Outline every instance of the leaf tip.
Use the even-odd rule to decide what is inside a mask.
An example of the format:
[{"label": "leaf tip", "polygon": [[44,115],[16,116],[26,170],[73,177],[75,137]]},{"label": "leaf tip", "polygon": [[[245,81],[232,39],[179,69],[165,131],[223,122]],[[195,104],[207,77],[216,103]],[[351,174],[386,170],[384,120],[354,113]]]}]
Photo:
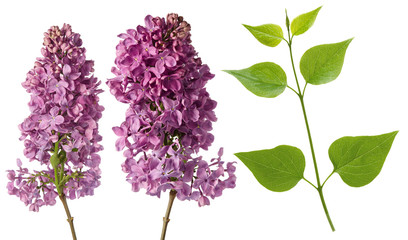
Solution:
[{"label": "leaf tip", "polygon": [[344,41],[345,43],[350,44],[354,38],[355,37],[352,37]]},{"label": "leaf tip", "polygon": [[233,73],[233,70],[221,70],[226,73],[231,74]]},{"label": "leaf tip", "polygon": [[348,48],[349,44],[353,41],[354,37],[352,37],[342,42],[345,44],[346,48]]},{"label": "leaf tip", "polygon": [[395,136],[396,135],[399,133],[399,130],[397,130],[390,133]]},{"label": "leaf tip", "polygon": [[316,12],[316,16],[318,14],[323,6],[322,4],[321,6],[320,6],[311,12]]}]

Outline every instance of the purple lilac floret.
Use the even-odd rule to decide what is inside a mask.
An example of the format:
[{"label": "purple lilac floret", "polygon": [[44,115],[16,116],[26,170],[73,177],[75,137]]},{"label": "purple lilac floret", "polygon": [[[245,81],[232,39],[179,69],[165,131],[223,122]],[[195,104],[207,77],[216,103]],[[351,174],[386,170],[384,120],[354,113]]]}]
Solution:
[{"label": "purple lilac floret", "polygon": [[202,63],[191,43],[190,34],[190,25],[176,14],[168,14],[167,18],[153,17],[149,15],[145,18],[145,26],[139,26],[119,35],[121,39],[116,48],[115,67],[111,68],[116,77],[107,81],[110,91],[118,101],[129,104],[126,114],[126,120],[119,126],[112,129],[119,138],[115,143],[118,151],[125,149],[124,154],[126,160],[122,165],[122,169],[127,175],[127,180],[132,186],[132,190],[136,192],[143,188],[147,190],[147,194],[160,197],[160,193],[169,189],[175,189],[179,200],[196,200],[200,206],[209,205],[209,197],[214,198],[220,196],[225,188],[235,188],[235,167],[233,163],[224,164],[221,158],[223,150],[219,150],[218,157],[208,162],[196,153],[201,149],[207,150],[214,140],[214,136],[210,132],[212,128],[212,122],[216,121],[214,110],[217,104],[209,95],[205,87],[207,81],[213,78],[208,66]]},{"label": "purple lilac floret", "polygon": [[9,194],[18,196],[33,211],[38,211],[41,206],[55,204],[58,193],[54,181],[54,169],[50,161],[50,157],[55,151],[56,144],[59,155],[64,162],[59,166],[64,168],[62,175],[65,176],[61,193],[70,199],[93,195],[94,189],[100,185],[100,157],[97,153],[104,148],[98,143],[103,139],[98,132],[98,121],[102,115],[103,107],[98,104],[99,100],[98,95],[102,90],[98,88],[101,83],[93,75],[94,62],[86,59],[86,52],[79,34],[72,32],[70,25],[64,24],[61,29],[57,26],[51,27],[44,35],[44,46],[41,50],[42,56],[35,61],[34,68],[27,73],[26,81],[21,84],[32,97],[28,104],[31,114],[18,126],[22,133],[20,140],[24,140],[24,154],[30,161],[39,161],[44,170],[30,172],[27,168],[23,168],[21,160],[17,159],[18,171],[8,170],[8,182],[7,187]]}]

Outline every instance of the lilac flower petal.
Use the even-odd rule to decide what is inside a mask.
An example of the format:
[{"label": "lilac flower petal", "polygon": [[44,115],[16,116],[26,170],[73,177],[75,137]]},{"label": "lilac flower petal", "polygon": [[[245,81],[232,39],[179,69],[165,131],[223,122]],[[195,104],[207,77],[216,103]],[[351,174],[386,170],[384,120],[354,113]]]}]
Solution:
[{"label": "lilac flower petal", "polygon": [[63,117],[60,115],[56,116],[54,119],[54,123],[57,125],[59,125],[63,123],[64,121],[64,117]]},{"label": "lilac flower petal", "polygon": [[43,130],[50,126],[50,123],[48,119],[44,119],[40,121],[39,128],[41,130]]},{"label": "lilac flower petal", "polygon": [[22,165],[22,162],[18,157],[17,161],[17,165],[20,169]]},{"label": "lilac flower petal", "polygon": [[174,57],[168,56],[164,58],[164,61],[167,67],[172,67],[176,66],[176,61]]},{"label": "lilac flower petal", "polygon": [[71,68],[67,63],[65,66],[64,64],[63,71],[63,75],[68,76],[71,72]]},{"label": "lilac flower petal", "polygon": [[69,79],[70,80],[74,80],[78,79],[81,75],[81,73],[79,72],[78,73],[70,74]]},{"label": "lilac flower petal", "polygon": [[121,64],[123,64],[125,66],[130,66],[134,61],[134,59],[130,56],[126,56],[125,58],[121,60]]},{"label": "lilac flower petal", "polygon": [[126,144],[124,143],[126,143],[126,139],[124,138],[121,138],[117,139],[117,140],[115,144],[117,152],[118,151],[123,150],[123,148],[124,148]]},{"label": "lilac flower petal", "polygon": [[59,81],[58,83],[58,87],[60,87],[67,88],[69,85],[67,82],[62,80],[63,81]]},{"label": "lilac flower petal", "polygon": [[155,67],[160,74],[164,72],[166,69],[164,65],[164,61],[160,60],[158,60],[155,65]]},{"label": "lilac flower petal", "polygon": [[112,129],[116,135],[122,137],[126,135],[126,132],[123,128],[119,127],[113,127]]},{"label": "lilac flower petal", "polygon": [[222,157],[223,153],[223,147],[221,147],[218,152],[218,156],[221,157]]},{"label": "lilac flower petal", "polygon": [[200,207],[202,207],[200,206],[210,205],[210,203],[209,199],[205,196],[201,196],[198,200],[198,203]]}]

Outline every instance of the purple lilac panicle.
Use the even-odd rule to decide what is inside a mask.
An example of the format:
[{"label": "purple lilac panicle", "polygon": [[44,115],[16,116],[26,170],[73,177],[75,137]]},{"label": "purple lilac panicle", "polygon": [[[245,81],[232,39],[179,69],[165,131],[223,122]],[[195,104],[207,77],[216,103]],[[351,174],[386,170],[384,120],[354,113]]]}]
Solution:
[{"label": "purple lilac panicle", "polygon": [[196,200],[200,206],[209,205],[209,197],[214,198],[220,196],[225,188],[234,188],[236,178],[234,174],[235,166],[231,163],[224,164],[221,160],[222,152],[222,147],[217,156],[209,163],[200,156],[194,158],[200,149],[207,150],[215,138],[210,132],[212,128],[212,122],[216,121],[214,110],[217,104],[210,97],[205,87],[206,82],[213,78],[208,66],[202,63],[191,43],[190,36],[190,25],[176,14],[168,14],[166,19],[148,15],[145,19],[145,26],[139,26],[119,35],[122,39],[116,48],[115,67],[111,68],[116,77],[107,81],[110,91],[119,101],[130,105],[126,113],[126,120],[119,126],[112,129],[119,138],[116,142],[117,151],[125,149],[124,154],[126,160],[122,165],[122,169],[127,175],[127,180],[132,186],[132,190],[137,192],[142,188],[147,189],[147,194],[160,197],[160,192],[169,189],[177,190],[177,197],[181,200]]},{"label": "purple lilac panicle", "polygon": [[9,194],[18,196],[33,211],[38,211],[42,205],[54,205],[58,196],[57,189],[54,183],[54,171],[50,162],[50,158],[57,142],[59,152],[64,156],[64,176],[68,176],[62,193],[71,199],[89,195],[93,195],[94,189],[100,185],[100,157],[97,153],[104,148],[99,144],[102,138],[98,132],[98,121],[102,115],[103,108],[99,103],[98,94],[103,91],[99,88],[100,82],[92,75],[94,62],[86,59],[86,52],[79,34],[72,32],[70,25],[64,24],[61,29],[57,26],[51,27],[44,35],[44,47],[40,50],[43,56],[37,59],[32,70],[28,72],[26,81],[21,84],[32,97],[29,103],[30,115],[18,126],[22,133],[20,140],[24,140],[24,155],[31,161],[38,161],[45,166],[46,170],[30,172],[27,168],[22,168],[21,160],[17,159],[18,171],[8,170],[8,182],[7,187]]}]

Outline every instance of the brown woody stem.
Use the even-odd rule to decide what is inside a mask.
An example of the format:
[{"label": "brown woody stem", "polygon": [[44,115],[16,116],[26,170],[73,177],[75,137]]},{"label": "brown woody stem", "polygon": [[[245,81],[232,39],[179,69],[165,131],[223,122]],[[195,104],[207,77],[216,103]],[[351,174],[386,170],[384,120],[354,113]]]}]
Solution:
[{"label": "brown woody stem", "polygon": [[67,197],[63,194],[59,196],[60,199],[63,204],[65,211],[67,215],[67,220],[70,226],[71,231],[73,240],[77,240],[77,239],[74,227],[73,220],[74,220],[70,213],[67,203],[66,198]]},{"label": "brown woody stem", "polygon": [[172,189],[169,194],[169,200],[167,209],[166,213],[164,218],[163,216],[163,225],[161,237],[160,239],[163,240],[165,240],[165,237],[168,223],[170,220],[169,218],[172,206],[177,193],[177,191]]}]

